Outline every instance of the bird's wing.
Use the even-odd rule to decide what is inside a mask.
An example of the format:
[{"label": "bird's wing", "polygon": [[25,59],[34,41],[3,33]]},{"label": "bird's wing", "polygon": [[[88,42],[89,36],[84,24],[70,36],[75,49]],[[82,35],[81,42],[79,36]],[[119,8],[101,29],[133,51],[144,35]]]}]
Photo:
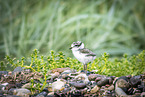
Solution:
[{"label": "bird's wing", "polygon": [[86,56],[95,56],[97,55],[88,49],[84,48],[85,49],[80,49],[80,52],[86,54]]}]

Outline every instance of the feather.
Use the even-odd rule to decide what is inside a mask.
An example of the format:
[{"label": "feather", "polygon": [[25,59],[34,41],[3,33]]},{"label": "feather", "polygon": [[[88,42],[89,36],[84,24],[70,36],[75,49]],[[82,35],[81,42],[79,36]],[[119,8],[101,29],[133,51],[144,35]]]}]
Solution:
[{"label": "feather", "polygon": [[95,56],[97,55],[88,49],[84,48],[85,49],[79,49],[80,52],[86,54],[86,56]]}]

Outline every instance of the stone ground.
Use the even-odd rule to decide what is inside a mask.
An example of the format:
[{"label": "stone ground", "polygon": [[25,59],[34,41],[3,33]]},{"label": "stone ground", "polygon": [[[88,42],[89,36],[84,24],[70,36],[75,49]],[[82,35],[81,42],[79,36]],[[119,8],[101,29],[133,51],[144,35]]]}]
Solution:
[{"label": "stone ground", "polygon": [[43,80],[45,78],[44,77],[42,73],[35,72],[31,72],[31,71],[27,69],[23,70],[23,68],[19,67],[17,67],[13,72],[1,71],[0,72],[0,97],[99,97],[97,96],[104,97],[121,97],[119,96],[128,97],[145,97],[145,73],[135,76],[130,76],[132,75],[118,77],[112,76],[108,76],[96,74],[95,73],[94,71],[85,73],[82,71],[77,72],[76,70],[72,70],[69,68],[59,68],[48,71],[47,76],[48,74],[47,85],[40,93],[39,91],[43,84],[39,79]]}]

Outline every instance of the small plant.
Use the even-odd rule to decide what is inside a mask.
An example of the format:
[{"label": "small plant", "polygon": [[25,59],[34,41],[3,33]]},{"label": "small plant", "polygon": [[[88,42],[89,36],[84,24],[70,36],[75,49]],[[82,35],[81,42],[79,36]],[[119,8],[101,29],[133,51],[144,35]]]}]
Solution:
[{"label": "small plant", "polygon": [[1,71],[2,71],[6,70],[6,66],[5,66],[3,61],[1,61],[0,64]]},{"label": "small plant", "polygon": [[[94,70],[99,70],[96,73],[108,75],[120,76],[132,74],[135,75],[145,72],[145,50],[143,50],[140,54],[131,56],[129,56],[126,54],[123,55],[123,58],[119,59],[118,58],[114,58],[114,60],[110,60],[109,55],[108,53],[103,53],[101,57],[97,57],[93,62],[88,64],[88,69],[89,71]],[[11,64],[14,68],[18,66],[25,67],[26,69],[30,69],[34,72],[42,72],[44,75],[46,77],[47,71],[50,70],[57,68],[64,68],[68,67],[72,69],[81,70],[83,69],[83,65],[76,59],[73,59],[68,57],[66,58],[62,51],[57,54],[52,50],[50,51],[50,55],[46,56],[41,55],[40,57],[39,52],[37,49],[34,49],[33,53],[32,53],[30,58],[27,58],[22,57],[21,60],[14,61],[17,59],[15,58],[13,59],[8,56],[6,56],[7,61],[8,63],[6,64]],[[1,70],[3,70],[7,68],[3,66],[6,66],[2,60],[1,63]],[[28,59],[30,59],[31,60],[29,64]],[[45,78],[46,81],[47,78]],[[123,72],[124,71],[126,72]]]},{"label": "small plant", "polygon": [[[72,69],[81,70],[83,70],[83,65],[77,59],[73,59],[68,57],[66,58],[62,51],[57,54],[52,50],[50,51],[50,55],[47,56],[39,55],[39,51],[36,49],[34,49],[34,50],[30,57],[26,58],[22,57],[21,60],[17,60],[16,62],[16,58],[13,59],[8,56],[6,56],[8,66],[10,63],[14,68],[18,66],[25,67],[25,69],[29,69],[33,71],[34,72],[40,72],[43,74],[43,78],[39,78],[40,83],[38,83],[36,84],[37,88],[34,87],[34,81],[35,80],[31,79],[31,89],[32,93],[36,91],[34,90],[42,91],[47,86],[47,80],[50,76],[47,74],[49,70],[51,70],[57,68],[64,68],[68,67]],[[97,57],[93,62],[88,64],[88,71],[97,70],[97,74],[112,76],[116,76],[131,75],[137,75],[142,73],[145,72],[145,50],[140,53],[141,54],[130,56],[129,56],[126,54],[124,54],[123,58],[119,59],[118,58],[114,58],[114,60],[110,60],[109,55],[108,53],[103,53],[101,57]],[[2,61],[0,62],[1,70],[6,70],[6,64]],[[42,83],[42,85],[39,84]]]},{"label": "small plant", "polygon": [[36,93],[35,92],[34,81],[34,79],[31,79],[31,89],[30,89],[32,94]]}]

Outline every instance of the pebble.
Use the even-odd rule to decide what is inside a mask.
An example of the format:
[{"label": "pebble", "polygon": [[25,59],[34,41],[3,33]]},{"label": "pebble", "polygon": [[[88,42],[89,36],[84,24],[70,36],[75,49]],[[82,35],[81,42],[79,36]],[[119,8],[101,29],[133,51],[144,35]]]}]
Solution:
[{"label": "pebble", "polygon": [[23,85],[22,88],[29,89],[31,88],[31,83],[27,83]]},{"label": "pebble", "polygon": [[107,84],[109,84],[109,79],[105,78],[101,79],[101,80],[97,82],[97,84],[99,87],[104,86]]},{"label": "pebble", "polygon": [[12,72],[14,73],[15,71],[16,75],[13,76],[11,72],[7,73],[6,72],[1,75],[0,84],[0,96],[11,97],[29,97],[31,96],[40,97],[82,97],[86,96],[93,97],[99,97],[97,96],[103,97],[101,96],[108,97],[114,97],[118,96],[118,97],[122,96],[131,97],[144,97],[145,95],[145,73],[135,76],[128,75],[126,76],[122,76],[118,78],[114,76],[108,76],[108,77],[104,75],[94,74],[94,72],[88,72],[87,76],[82,70],[77,72],[73,70],[69,68],[60,68],[52,70],[50,70],[47,74],[52,76],[48,76],[51,78],[47,78],[47,83],[45,87],[39,94],[38,89],[38,87],[37,89],[33,95],[29,95],[33,93],[30,92],[32,83],[31,82],[31,78],[33,78],[34,82],[33,86],[36,90],[37,84],[38,83],[40,83],[40,87],[42,87],[43,83],[39,80],[41,77],[42,81],[44,77],[42,73],[34,72],[23,70],[23,68],[18,67]]},{"label": "pebble", "polygon": [[44,91],[40,93],[35,97],[46,97],[47,96],[47,92]]},{"label": "pebble", "polygon": [[21,88],[23,85],[20,83],[16,83],[16,87],[19,88]]},{"label": "pebble", "polygon": [[74,87],[78,89],[84,89],[86,86],[86,84],[84,83],[74,83]]},{"label": "pebble", "polygon": [[105,77],[104,75],[94,74],[90,74],[88,77],[89,81],[95,81],[97,77],[98,79],[98,76],[100,80]]},{"label": "pebble", "polygon": [[12,88],[8,90],[8,94],[13,95],[13,93],[15,89],[16,88]]},{"label": "pebble", "polygon": [[95,82],[97,82],[103,79],[101,78],[103,77],[97,77],[95,80]]},{"label": "pebble", "polygon": [[81,80],[85,82],[83,83],[88,83],[89,82],[88,77],[86,74],[82,73],[78,75],[75,77],[75,80],[80,81]]},{"label": "pebble", "polygon": [[30,93],[31,94],[30,90],[22,88],[18,89],[14,89],[13,91],[13,95],[20,96],[24,96],[22,97],[26,96],[24,97],[29,97]]},{"label": "pebble", "polygon": [[47,97],[54,97],[54,92],[51,92],[47,94]]},{"label": "pebble", "polygon": [[16,88],[17,87],[15,83],[10,83],[6,86],[6,90],[8,90],[12,88]]},{"label": "pebble", "polygon": [[131,84],[135,87],[137,87],[137,84],[138,86],[141,82],[141,76],[139,74],[138,76],[134,76],[131,78],[130,79]]},{"label": "pebble", "polygon": [[90,74],[88,77],[89,81],[95,81],[95,79],[100,75],[96,74]]},{"label": "pebble", "polygon": [[66,70],[65,70],[60,74],[68,74],[72,73],[72,70],[70,69]]},{"label": "pebble", "polygon": [[119,97],[124,96],[128,97],[127,96],[127,94],[120,88],[116,86],[115,91]]},{"label": "pebble", "polygon": [[99,87],[96,85],[95,87],[91,89],[90,93],[95,93],[99,91],[100,87]]},{"label": "pebble", "polygon": [[0,80],[2,76],[3,75],[7,75],[8,73],[8,71],[0,71]]},{"label": "pebble", "polygon": [[105,89],[108,90],[114,90],[114,85],[112,85],[107,88]]},{"label": "pebble", "polygon": [[64,82],[59,79],[58,80],[52,83],[52,90],[55,91],[59,90],[64,87],[65,83],[66,82]]},{"label": "pebble", "polygon": [[66,70],[70,70],[70,68],[55,68],[57,69],[53,69],[52,72],[53,73],[57,72],[61,73]]},{"label": "pebble", "polygon": [[129,83],[125,80],[123,79],[119,79],[118,81],[117,79],[116,86],[117,86],[121,88],[129,88],[130,87]]},{"label": "pebble", "polygon": [[5,90],[5,87],[10,83],[5,82],[7,83],[0,84],[0,90]]}]

